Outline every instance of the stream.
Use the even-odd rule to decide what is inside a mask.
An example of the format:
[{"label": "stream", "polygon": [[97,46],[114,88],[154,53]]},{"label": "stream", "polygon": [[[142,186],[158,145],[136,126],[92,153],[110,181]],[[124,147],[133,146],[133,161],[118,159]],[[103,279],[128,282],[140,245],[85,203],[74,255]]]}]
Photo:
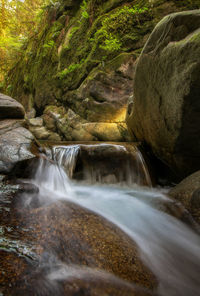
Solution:
[{"label": "stream", "polygon": [[[106,281],[114,285],[121,295],[150,295],[171,296],[200,296],[200,283],[199,279],[200,261],[200,238],[197,232],[189,226],[169,213],[166,209],[174,206],[173,201],[168,198],[163,190],[152,188],[151,179],[144,160],[141,154],[136,147],[113,144],[78,145],[54,146],[47,150],[40,158],[34,176],[29,180],[23,180],[24,183],[32,183],[38,190],[34,192],[21,194],[16,207],[18,208],[23,222],[19,225],[30,230],[30,226],[36,229],[36,233],[41,232],[37,239],[29,234],[22,234],[24,243],[30,242],[30,250],[41,259],[32,259],[40,263],[34,268],[34,274],[45,267],[45,272],[40,271],[37,277],[37,291],[32,294],[28,288],[34,285],[34,281],[30,285],[26,282],[32,280],[26,275],[25,291],[21,287],[22,283],[14,284],[10,291],[11,295],[118,295],[117,292],[104,292],[103,285]],[[82,231],[79,236],[88,231],[93,215],[104,222],[100,225],[114,229],[114,235],[118,232],[125,242],[130,240],[130,245],[135,245],[144,269],[153,276],[152,284],[143,285],[140,280],[136,281],[137,286],[145,288],[144,293],[139,287],[138,293],[132,290],[133,280],[133,274],[126,276],[116,270],[113,266],[104,269],[105,261],[104,247],[101,246],[97,254],[98,259],[93,260],[86,259],[90,252],[87,243],[83,249],[76,240],[73,246],[73,241],[64,240],[64,236],[60,230],[63,241],[57,246],[55,236],[50,234],[57,229],[50,224],[47,229],[44,223],[48,223],[49,208],[51,218],[54,223],[61,224],[62,230],[71,220],[59,222],[66,208],[66,218],[75,213],[76,227],[80,227],[77,216],[86,210],[84,218],[81,223]],[[77,286],[82,286],[81,282],[89,282],[89,288],[71,294],[69,287],[67,293],[59,287],[59,282],[75,279]],[[69,244],[77,251],[76,260],[67,258]],[[93,284],[89,278],[95,277],[100,286],[98,291],[98,283],[92,291]],[[108,244],[113,244],[106,237],[102,232],[102,239]],[[101,235],[101,228],[97,229],[93,239]],[[41,217],[40,229],[34,218]],[[56,212],[57,207],[61,207],[60,214]],[[44,237],[48,248],[48,252],[45,246]],[[81,248],[81,257],[78,253]],[[120,159],[120,167],[117,160]],[[130,162],[130,153],[132,158]]]}]

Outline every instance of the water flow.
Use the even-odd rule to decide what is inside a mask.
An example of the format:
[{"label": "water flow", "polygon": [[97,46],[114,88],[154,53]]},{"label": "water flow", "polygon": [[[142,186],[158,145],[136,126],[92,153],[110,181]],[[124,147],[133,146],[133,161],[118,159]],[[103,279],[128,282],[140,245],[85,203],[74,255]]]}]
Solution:
[{"label": "water flow", "polygon": [[55,162],[60,166],[64,167],[65,170],[70,179],[71,178],[72,178],[76,166],[77,158],[78,154],[80,150],[80,146],[78,145],[72,145],[68,146],[56,146],[52,148],[52,157]]},{"label": "water flow", "polygon": [[73,196],[73,191],[68,177],[66,173],[62,167],[57,163],[48,160],[42,156],[40,159],[39,163],[33,182],[39,189],[39,195],[40,199],[45,197],[47,196],[51,199],[55,199],[55,196],[59,197],[64,195],[67,196]]},{"label": "water flow", "polygon": [[[58,165],[63,167],[70,179],[74,178],[77,173],[82,180],[87,181],[88,184],[94,184],[98,183],[107,184],[123,184],[131,186],[132,184],[145,185],[151,186],[151,179],[147,167],[141,154],[137,147],[129,144],[128,149],[125,145],[109,144],[104,143],[102,144],[89,144],[91,145],[78,144],[66,146],[56,146],[52,148],[52,160],[56,162]],[[77,163],[79,163],[79,167],[77,169]]]},{"label": "water flow", "polygon": [[46,189],[55,200],[64,199],[72,201],[104,217],[116,225],[132,238],[139,248],[141,255],[143,261],[152,271],[157,278],[159,283],[158,290],[158,295],[165,296],[196,296],[200,295],[200,283],[199,279],[200,261],[200,237],[183,223],[153,207],[154,201],[162,202],[168,200],[165,196],[158,192],[152,190],[148,191],[143,189],[135,190],[128,188],[115,188],[103,186],[79,186],[76,184],[71,184],[63,168],[56,164],[52,163],[48,164],[43,161],[38,168],[38,173],[35,182],[44,196]]}]

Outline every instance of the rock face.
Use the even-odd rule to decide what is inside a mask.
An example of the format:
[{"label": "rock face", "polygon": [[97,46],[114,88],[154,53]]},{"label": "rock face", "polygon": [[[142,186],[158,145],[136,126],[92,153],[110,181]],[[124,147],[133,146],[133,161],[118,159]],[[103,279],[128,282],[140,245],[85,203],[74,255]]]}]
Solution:
[{"label": "rock face", "polygon": [[[25,113],[23,106],[13,99],[0,93],[0,173],[7,174],[12,170],[16,163],[36,157],[31,153],[31,148],[34,142],[34,136],[24,127],[25,121],[23,120]],[[20,117],[22,119],[16,119]],[[4,119],[7,117],[8,119]]]},{"label": "rock face", "polygon": [[176,200],[181,202],[184,206],[192,215],[197,222],[200,223],[200,171],[198,171],[193,174],[189,176],[173,188],[170,190],[169,195],[175,199]]},{"label": "rock face", "polygon": [[133,81],[135,61],[156,23],[165,15],[175,11],[198,8],[200,6],[197,0],[185,1],[172,1],[158,0],[154,1],[128,0],[120,0],[99,1],[95,0],[81,1],[66,1],[62,0],[56,5],[50,4],[44,16],[40,30],[29,41],[20,58],[10,73],[9,78],[9,83],[12,87],[12,93],[24,106],[29,118],[32,118],[34,112],[47,119],[49,105],[55,109],[63,109],[63,111],[57,110],[60,118],[56,118],[56,127],[52,126],[53,118],[50,124],[44,119],[44,129],[36,127],[30,127],[37,139],[77,140],[81,141],[98,140],[126,141],[130,140],[125,121],[125,112],[127,101],[133,91]]},{"label": "rock face", "polygon": [[136,72],[134,84],[134,97],[128,108],[127,121],[130,131],[136,138],[149,146],[155,155],[165,163],[180,177],[184,177],[200,168],[200,119],[199,115],[200,111],[200,64],[199,60],[200,52],[200,10],[172,14],[166,17],[157,25],[146,44],[138,62]]},{"label": "rock face", "polygon": [[0,94],[0,119],[11,118],[16,118],[20,119],[24,118],[25,112],[24,107],[18,102],[10,97],[5,95],[1,93]]}]

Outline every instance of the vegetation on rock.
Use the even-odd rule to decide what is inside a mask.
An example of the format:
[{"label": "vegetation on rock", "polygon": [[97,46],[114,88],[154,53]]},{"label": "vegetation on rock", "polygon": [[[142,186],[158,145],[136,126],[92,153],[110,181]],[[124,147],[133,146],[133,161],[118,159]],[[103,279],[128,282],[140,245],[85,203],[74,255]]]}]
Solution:
[{"label": "vegetation on rock", "polygon": [[[36,109],[36,115],[41,117],[47,105],[62,106],[67,110],[71,109],[75,114],[88,122],[95,122],[94,116],[90,116],[91,112],[96,114],[97,122],[105,122],[100,115],[108,109],[107,100],[115,105],[112,95],[112,83],[108,82],[110,74],[113,78],[116,72],[119,80],[124,75],[119,70],[119,64],[114,65],[117,57],[123,54],[130,54],[137,57],[157,22],[165,15],[175,11],[199,8],[199,2],[195,0],[187,1],[167,1],[161,0],[157,1],[141,0],[128,1],[120,0],[98,1],[100,0],[66,1],[61,0],[57,2],[51,2],[40,11],[34,34],[29,35],[28,39],[23,45],[20,56],[14,59],[15,64],[8,73],[5,85],[5,90],[8,94],[13,96],[22,103],[27,111]],[[94,97],[93,92],[81,91],[83,84],[89,84],[92,79],[101,75],[103,94]],[[110,104],[110,113],[108,117],[111,123],[116,121],[117,114]],[[117,113],[124,111],[128,95],[124,95],[124,104]],[[112,74],[107,72],[106,67],[112,62]],[[68,139],[70,135],[59,131],[61,137]],[[128,140],[127,136],[122,135],[120,140]],[[120,94],[119,88],[116,100]],[[129,93],[133,88],[129,86]]]}]

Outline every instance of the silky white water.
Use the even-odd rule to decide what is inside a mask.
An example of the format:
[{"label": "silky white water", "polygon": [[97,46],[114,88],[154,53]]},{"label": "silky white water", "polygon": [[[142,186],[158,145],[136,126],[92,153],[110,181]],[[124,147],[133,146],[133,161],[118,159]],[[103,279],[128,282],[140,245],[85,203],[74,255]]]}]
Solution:
[{"label": "silky white water", "polygon": [[[98,183],[105,184],[118,184],[131,186],[133,184],[147,184],[151,187],[151,180],[144,160],[140,152],[136,146],[128,145],[128,148],[122,145],[116,144],[100,143],[102,144],[76,144],[64,146],[53,146],[51,149],[51,159],[59,165],[63,167],[68,177],[73,179],[78,161],[82,163],[82,180],[90,184],[94,184]],[[116,160],[120,158],[120,162]]]},{"label": "silky white water", "polygon": [[47,195],[49,198],[48,202],[53,202],[62,199],[66,199],[95,212],[109,220],[130,236],[137,245],[140,251],[141,257],[145,265],[149,267],[158,280],[159,285],[157,291],[158,295],[165,296],[196,296],[200,295],[200,282],[199,278],[200,264],[200,239],[199,235],[177,219],[154,208],[153,204],[167,202],[167,198],[160,192],[153,190],[136,187],[136,189],[105,186],[97,186],[79,185],[70,181],[60,163],[52,163],[42,160],[35,177],[34,182],[39,188],[39,193],[41,200]]}]

